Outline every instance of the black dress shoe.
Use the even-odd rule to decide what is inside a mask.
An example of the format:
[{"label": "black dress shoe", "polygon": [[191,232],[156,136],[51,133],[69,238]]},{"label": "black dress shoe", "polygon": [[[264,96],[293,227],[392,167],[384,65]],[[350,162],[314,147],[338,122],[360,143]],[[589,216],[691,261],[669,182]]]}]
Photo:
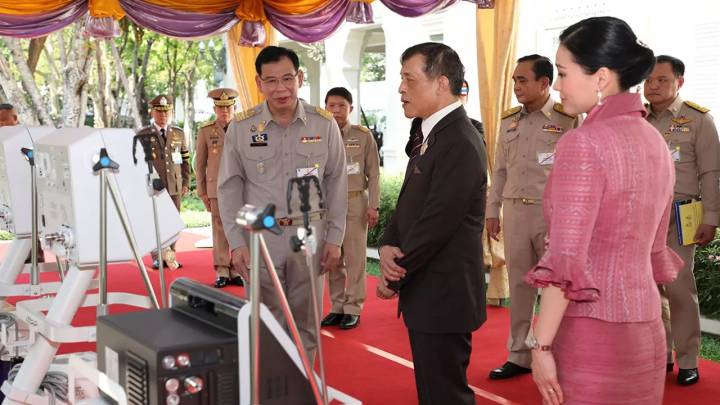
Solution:
[{"label": "black dress shoe", "polygon": [[350,329],[354,328],[358,325],[360,320],[360,316],[358,315],[349,314],[345,314],[342,319],[340,324],[340,328],[343,329]]},{"label": "black dress shoe", "polygon": [[214,286],[217,288],[223,288],[229,285],[230,281],[231,280],[227,277],[218,277],[215,282]]},{"label": "black dress shoe", "polygon": [[671,373],[673,372],[674,364],[675,363],[667,363],[666,370],[667,373]]},{"label": "black dress shoe", "polygon": [[489,377],[491,379],[497,380],[502,379],[508,379],[520,375],[531,373],[533,369],[523,367],[508,361],[500,367],[495,369],[490,372]]},{"label": "black dress shoe", "polygon": [[323,320],[322,319],[321,326],[335,326],[340,325],[343,319],[344,315],[345,314],[339,313],[334,313],[330,312]]},{"label": "black dress shoe", "polygon": [[244,283],[242,277],[238,276],[234,277],[230,280],[230,282],[231,284],[242,287],[244,286]]},{"label": "black dress shoe", "polygon": [[683,386],[687,386],[695,384],[699,381],[699,373],[697,368],[693,368],[691,369],[679,369],[678,376],[677,380],[679,385]]}]

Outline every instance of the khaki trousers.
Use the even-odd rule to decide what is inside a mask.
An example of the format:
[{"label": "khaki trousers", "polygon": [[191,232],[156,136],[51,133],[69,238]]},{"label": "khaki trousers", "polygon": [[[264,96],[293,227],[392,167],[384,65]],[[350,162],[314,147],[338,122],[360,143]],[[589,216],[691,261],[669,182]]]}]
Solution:
[{"label": "khaki trousers", "polygon": [[343,241],[342,250],[343,257],[342,266],[328,274],[329,293],[332,304],[331,312],[345,314],[360,315],[366,296],[366,256],[368,225],[367,219],[368,199],[367,192],[362,192],[349,197],[345,236]]},{"label": "khaki trousers", "polygon": [[209,198],[210,203],[212,224],[213,250],[213,260],[217,278],[218,277],[228,277],[233,278],[241,275],[232,268],[230,255],[229,244],[225,235],[219,211],[218,201],[217,198]]},{"label": "khaki trousers", "polygon": [[523,278],[544,253],[546,229],[542,207],[539,201],[535,204],[523,204],[520,199],[505,199],[503,204],[504,220],[505,252],[509,276],[510,298],[510,333],[508,341],[509,361],[523,367],[530,368],[531,354],[525,343],[531,324],[537,294],[537,290],[524,282]]},{"label": "khaki trousers", "polygon": [[677,279],[671,283],[663,286],[659,286],[662,300],[662,316],[665,327],[667,340],[667,363],[673,363],[672,351],[674,343],[678,367],[684,369],[697,368],[701,338],[700,319],[697,291],[693,270],[694,264],[695,245],[685,246],[679,246],[675,218],[672,213],[668,233],[667,245],[680,256],[685,263],[678,274]]},{"label": "khaki trousers", "polygon": [[[293,252],[290,248],[290,238],[297,233],[297,226],[283,227],[283,234],[277,235],[267,232],[263,232],[266,244],[299,331],[302,342],[312,363],[316,352],[318,338],[315,328],[315,322],[309,272],[306,258],[303,252]],[[287,329],[287,322],[267,269],[261,257],[260,282],[260,290],[261,302],[265,304],[281,325]],[[312,221],[310,226],[315,226],[317,249],[316,253],[313,257],[313,276],[316,280],[317,292],[316,301],[318,305],[318,314],[322,317],[322,302],[324,277],[319,275],[320,267],[320,260],[324,249],[325,229],[325,220]],[[254,280],[249,280],[247,294],[249,298],[249,288],[254,288]]]},{"label": "khaki trousers", "polygon": [[[177,195],[170,195],[170,197],[174,204],[178,212],[180,212],[181,208],[181,202],[182,198],[179,194]],[[158,259],[157,258],[157,252],[158,251],[154,250],[151,253],[151,258],[154,260]],[[175,248],[176,242],[172,244],[171,244],[170,248],[175,252]]]}]

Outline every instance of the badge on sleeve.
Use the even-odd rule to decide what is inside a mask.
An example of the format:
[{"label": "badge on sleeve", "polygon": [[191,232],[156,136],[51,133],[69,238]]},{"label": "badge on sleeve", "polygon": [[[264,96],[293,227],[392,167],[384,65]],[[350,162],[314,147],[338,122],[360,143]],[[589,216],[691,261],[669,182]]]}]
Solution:
[{"label": "badge on sleeve", "polygon": [[256,147],[267,146],[268,144],[268,134],[266,133],[262,133],[260,134],[255,134],[251,135],[251,141],[250,146],[252,147]]}]

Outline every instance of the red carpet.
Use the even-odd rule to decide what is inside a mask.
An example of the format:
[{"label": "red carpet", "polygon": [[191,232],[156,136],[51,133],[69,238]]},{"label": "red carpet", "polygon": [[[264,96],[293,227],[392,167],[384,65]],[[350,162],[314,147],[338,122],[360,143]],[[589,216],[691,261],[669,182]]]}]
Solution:
[{"label": "red carpet", "polygon": [[[325,328],[323,341],[328,383],[368,404],[417,404],[407,333],[401,320],[395,318],[396,302],[379,300],[374,296],[375,278],[371,276],[368,281],[368,298],[359,327],[348,331],[332,328]],[[488,320],[473,336],[473,350],[469,372],[469,382],[475,391],[478,404],[537,404],[542,401],[529,375],[508,381],[492,381],[487,378],[488,371],[504,362],[506,357],[505,345],[509,323],[507,309],[489,308]],[[720,363],[702,360],[700,367],[702,380],[693,387],[678,387],[671,376],[667,380],[664,404],[715,404],[720,396]],[[210,285],[214,280],[214,274],[211,270],[212,255],[209,249],[195,250],[192,246],[200,237],[185,232],[178,245],[178,257],[184,267],[174,272],[167,272],[168,283],[179,277],[189,277]],[[132,264],[119,264],[109,266],[109,291],[122,291],[143,294],[144,290],[137,268]],[[94,323],[94,307],[80,310],[72,324],[87,325]],[[94,350],[95,345],[90,343],[62,344],[60,353]],[[159,294],[158,272],[151,272],[157,294]],[[128,307],[113,306],[111,313],[134,310]],[[243,295],[242,288],[228,287],[224,291]],[[55,278],[55,274],[43,274],[43,279]],[[7,246],[0,246],[0,258]],[[20,299],[15,298],[8,300],[13,303]],[[26,280],[28,276],[21,276],[21,280]]]}]

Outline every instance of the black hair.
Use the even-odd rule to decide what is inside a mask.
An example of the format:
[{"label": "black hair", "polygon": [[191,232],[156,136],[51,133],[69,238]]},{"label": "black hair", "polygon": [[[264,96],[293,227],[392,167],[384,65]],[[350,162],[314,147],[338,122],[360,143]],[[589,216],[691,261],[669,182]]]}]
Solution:
[{"label": "black hair", "polygon": [[350,105],[354,104],[353,103],[352,95],[351,95],[350,91],[343,87],[334,87],[328,91],[325,97],[325,104],[327,104],[328,98],[331,96],[338,96],[343,98],[347,100]]},{"label": "black hair", "polygon": [[12,104],[6,103],[1,103],[0,106],[0,111],[11,111],[15,109],[15,108]]},{"label": "black hair", "polygon": [[298,55],[292,50],[288,48],[275,46],[267,46],[257,56],[255,62],[256,73],[261,76],[262,65],[269,63],[280,61],[283,57],[287,57],[292,63],[296,71],[299,70],[300,65]]},{"label": "black hair", "polygon": [[675,57],[667,55],[660,55],[656,57],[656,64],[664,63],[668,63],[671,65],[673,72],[676,77],[680,77],[684,76],[685,70],[685,64],[679,59]]},{"label": "black hair", "polygon": [[456,96],[460,96],[460,92],[464,79],[465,69],[458,55],[453,49],[446,45],[440,43],[430,42],[426,42],[411,47],[405,50],[401,57],[401,62],[405,62],[412,57],[419,54],[424,56],[425,60],[425,65],[423,70],[428,77],[435,78],[441,75],[447,77],[449,81],[451,93]]},{"label": "black hair", "polygon": [[517,60],[517,63],[528,62],[533,62],[532,68],[536,81],[543,77],[547,77],[550,85],[553,83],[554,73],[553,65],[549,58],[537,54],[527,55],[522,57]]},{"label": "black hair", "polygon": [[605,67],[617,73],[619,78],[619,84],[622,90],[626,90],[644,80],[650,73],[654,67],[656,61],[653,51],[639,40],[628,24],[619,18],[605,16],[589,18],[574,24],[563,31],[560,36],[560,43],[571,52],[576,63],[583,67],[584,71],[589,74],[597,72],[600,68]]}]

